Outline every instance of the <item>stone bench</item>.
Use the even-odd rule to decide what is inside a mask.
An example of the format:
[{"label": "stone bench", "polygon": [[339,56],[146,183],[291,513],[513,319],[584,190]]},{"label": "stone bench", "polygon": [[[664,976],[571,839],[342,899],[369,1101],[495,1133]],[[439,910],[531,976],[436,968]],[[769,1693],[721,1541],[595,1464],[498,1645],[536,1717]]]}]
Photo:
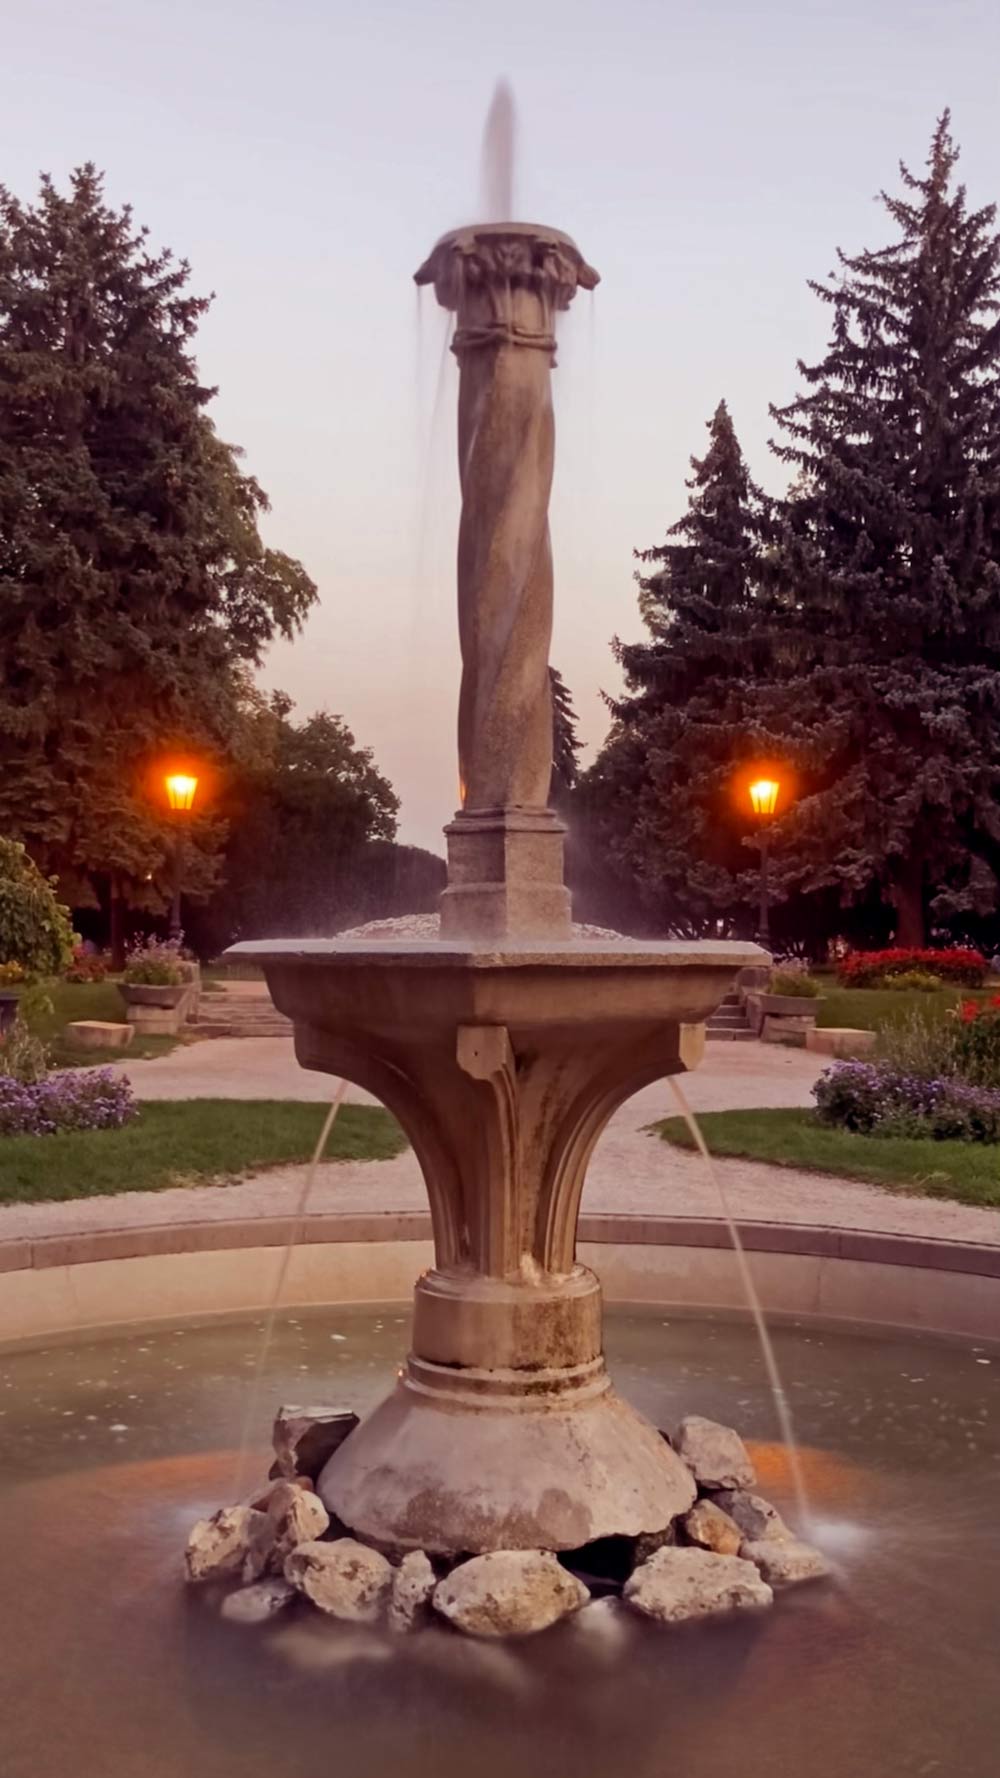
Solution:
[{"label": "stone bench", "polygon": [[841,1027],[815,1028],[806,1035],[806,1049],[813,1053],[843,1058],[856,1058],[870,1053],[874,1047],[877,1034],[873,1031],[859,1028]]},{"label": "stone bench", "polygon": [[119,1023],[101,1020],[82,1020],[68,1023],[65,1028],[65,1038],[69,1047],[82,1051],[105,1049],[123,1049],[128,1047],[132,1041],[134,1027],[129,1023]]}]

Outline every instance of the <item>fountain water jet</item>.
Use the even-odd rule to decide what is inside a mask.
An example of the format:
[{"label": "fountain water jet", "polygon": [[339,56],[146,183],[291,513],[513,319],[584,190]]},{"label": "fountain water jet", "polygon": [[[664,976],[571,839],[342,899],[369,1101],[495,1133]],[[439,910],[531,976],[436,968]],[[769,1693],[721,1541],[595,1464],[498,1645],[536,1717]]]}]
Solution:
[{"label": "fountain water jet", "polygon": [[576,941],[563,872],[563,827],[547,803],[552,752],[548,659],[552,614],[552,561],[547,519],[554,446],[551,387],[556,317],[598,279],[570,238],[552,228],[502,221],[460,229],[442,238],[416,276],[457,319],[453,347],[460,364],[458,605],[462,663],[458,734],[463,804],[448,830],[448,874],[438,942],[262,941],[235,948],[263,965],[275,1004],[293,1020],[300,1063],[349,1079],[375,1093],[400,1119],[424,1172],[432,1211],[436,1264],[415,1286],[412,1350],[393,1392],[341,1445],[319,1479],[321,1497],[339,1522],[372,1544],[448,1555],[508,1549],[572,1550],[600,1538],[661,1533],[696,1497],[692,1473],[655,1429],[613,1391],[603,1360],[600,1282],[576,1260],[577,1221],[587,1161],[613,1110],[644,1085],[697,1063],[706,1020],[740,968],[762,958],[756,945]]}]

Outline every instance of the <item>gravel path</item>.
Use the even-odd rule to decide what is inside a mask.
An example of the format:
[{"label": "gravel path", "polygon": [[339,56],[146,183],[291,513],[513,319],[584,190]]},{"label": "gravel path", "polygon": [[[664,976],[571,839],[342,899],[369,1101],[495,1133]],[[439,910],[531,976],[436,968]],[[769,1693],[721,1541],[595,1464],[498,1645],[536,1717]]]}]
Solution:
[{"label": "gravel path", "polygon": [[[730,1160],[716,1163],[733,1212],[741,1222],[784,1221],[1000,1244],[1000,1212],[899,1194],[855,1182],[752,1162]],[[634,1097],[614,1116],[593,1157],[583,1201],[584,1211],[639,1215],[719,1216],[718,1193],[700,1158],[672,1148],[647,1133],[648,1124],[676,1109],[668,1082],[661,1082]],[[224,1187],[204,1187],[0,1208],[0,1239],[167,1223],[293,1214],[305,1177],[302,1167],[282,1167]],[[139,1095],[146,1098],[213,1097],[329,1099],[330,1081],[299,1070],[286,1039],[209,1041],[127,1069]],[[684,1089],[694,1110],[807,1106],[821,1062],[803,1052],[755,1044],[709,1044],[703,1067],[684,1080]],[[331,1163],[319,1168],[309,1206],[314,1212],[425,1209],[426,1195],[414,1157],[409,1151],[385,1163]],[[361,1101],[367,1096],[352,1089],[351,1097]]]}]

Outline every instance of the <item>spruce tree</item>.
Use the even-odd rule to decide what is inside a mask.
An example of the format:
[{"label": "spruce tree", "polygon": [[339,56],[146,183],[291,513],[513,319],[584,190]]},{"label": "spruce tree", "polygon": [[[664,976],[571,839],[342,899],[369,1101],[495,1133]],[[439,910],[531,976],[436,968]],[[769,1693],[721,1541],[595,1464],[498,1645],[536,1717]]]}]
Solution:
[{"label": "spruce tree", "polygon": [[725,401],[721,401],[708,425],[710,444],[703,458],[692,457],[689,506],[658,547],[636,553],[647,572],[637,571],[640,611],[651,639],[614,647],[626,676],[627,695],[611,703],[615,727],[587,779],[582,803],[589,808],[594,844],[611,852],[624,879],[633,878],[656,927],[695,932],[712,931],[751,891],[752,860],[742,843],[747,826],[732,805],[732,781],[738,762],[760,748],[762,739],[754,720],[754,687],[769,663],[769,639],[759,617],[758,586],[764,503],[749,475]]},{"label": "spruce tree", "polygon": [[214,392],[202,383],[191,351],[207,301],[188,292],[188,266],[152,249],[127,207],[117,212],[104,201],[101,176],[89,164],[75,171],[65,196],[45,177],[35,206],[25,205],[0,187],[0,830],[21,839],[79,904],[107,874],[139,895],[164,864],[170,846],[168,825],[142,788],[153,760],[172,748],[224,754],[238,699],[239,667],[254,663],[273,634],[294,635],[316,591],[300,564],[262,544],[257,526],[267,498],[214,431],[206,410]]},{"label": "spruce tree", "polygon": [[927,919],[995,906],[1000,849],[1000,255],[993,205],[972,211],[954,173],[957,156],[946,112],[934,132],[924,177],[901,166],[902,194],[881,196],[896,233],[888,247],[839,256],[839,271],[811,287],[832,312],[830,347],[819,365],[798,367],[806,388],[788,407],[771,410],[783,433],[776,454],[796,472],[770,563],[779,670],[768,699],[768,717],[802,768],[806,793],[782,825],[784,875],[809,890],[835,884],[847,902],[878,888],[896,910],[896,937],[902,943],[923,943]]},{"label": "spruce tree", "polygon": [[561,809],[566,805],[579,780],[578,754],[583,748],[576,731],[577,718],[570,692],[558,670],[550,666],[549,671],[553,718],[553,755],[550,800],[554,807]]}]

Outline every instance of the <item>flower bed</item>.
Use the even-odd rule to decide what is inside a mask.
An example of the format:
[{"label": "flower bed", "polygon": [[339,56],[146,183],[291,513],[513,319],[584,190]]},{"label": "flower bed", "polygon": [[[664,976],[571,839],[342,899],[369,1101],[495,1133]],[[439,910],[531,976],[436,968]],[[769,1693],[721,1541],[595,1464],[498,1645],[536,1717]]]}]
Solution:
[{"label": "flower bed", "polygon": [[975,987],[982,985],[987,969],[987,960],[981,953],[970,948],[940,949],[899,948],[868,952],[850,952],[838,963],[838,977],[845,986],[864,988],[879,985],[887,978],[915,970],[925,971],[946,982]]},{"label": "flower bed", "polygon": [[860,1134],[993,1143],[1000,1141],[1000,1089],[974,1085],[952,1076],[928,1077],[899,1071],[882,1063],[842,1062],[824,1072],[814,1089],[820,1120]]},{"label": "flower bed", "polygon": [[0,1073],[0,1135],[46,1135],[65,1130],[96,1130],[122,1127],[137,1115],[138,1109],[128,1080],[117,1076],[107,1069],[54,1072],[34,1081],[23,1081]]}]

